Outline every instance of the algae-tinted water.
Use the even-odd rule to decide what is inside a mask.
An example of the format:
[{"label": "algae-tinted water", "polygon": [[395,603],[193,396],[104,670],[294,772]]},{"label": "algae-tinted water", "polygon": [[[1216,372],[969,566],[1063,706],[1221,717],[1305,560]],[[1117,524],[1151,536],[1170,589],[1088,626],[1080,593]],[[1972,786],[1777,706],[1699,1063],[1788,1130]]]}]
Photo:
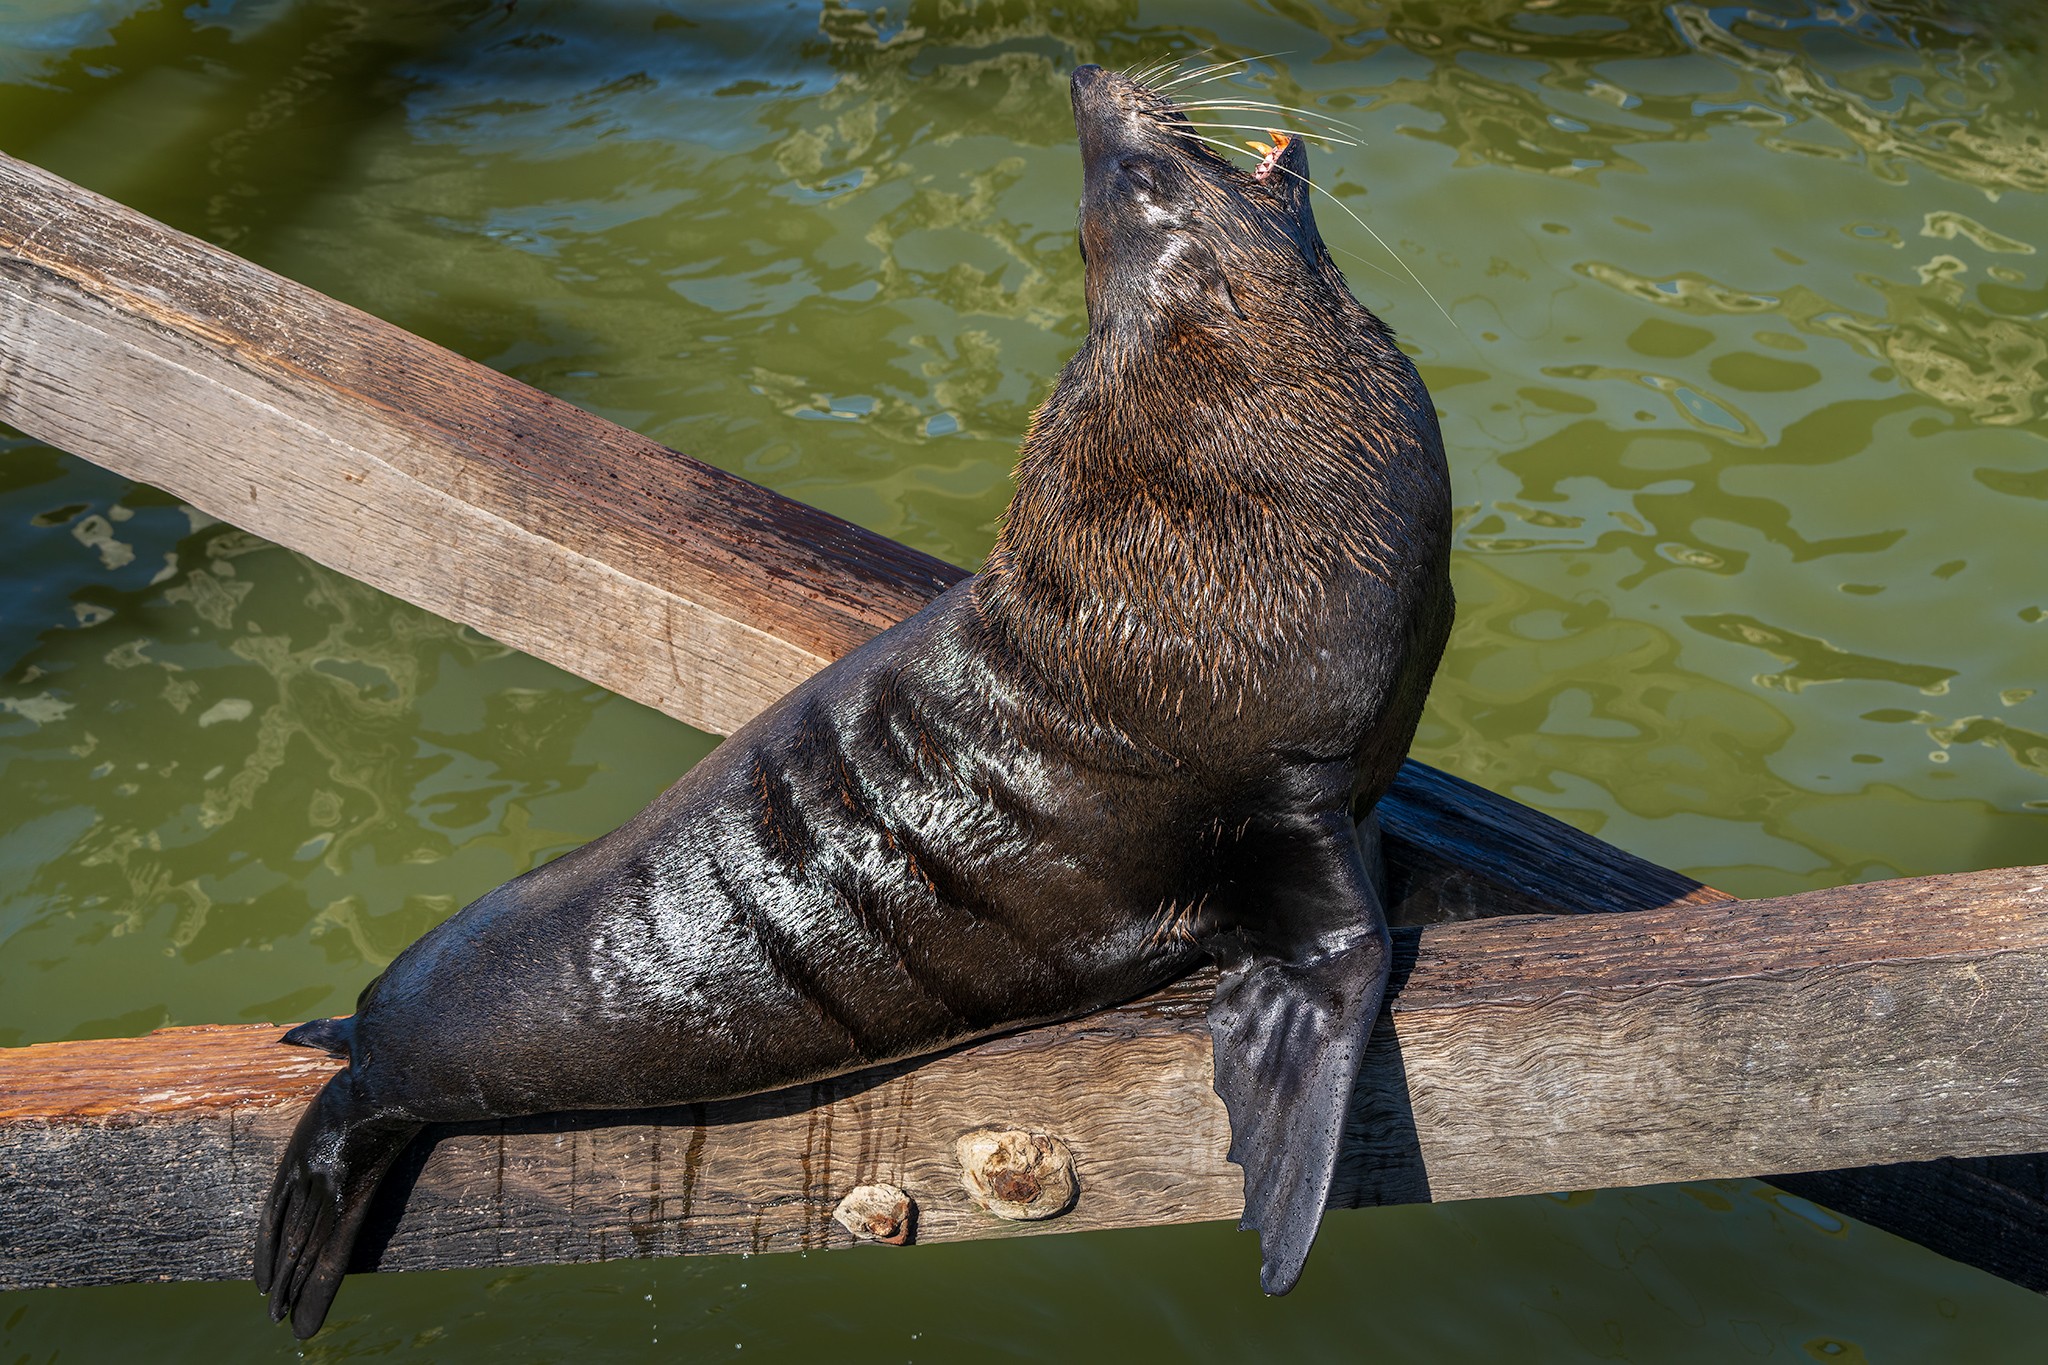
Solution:
[{"label": "algae-tinted water", "polygon": [[[966,7],[287,3],[160,5],[37,0],[0,9],[0,146],[656,438],[963,564],[986,551],[1025,417],[1083,331],[1066,74],[1076,62],[1281,53],[1205,89],[1308,106],[1357,126],[1365,147],[1317,149],[1315,175],[1386,244],[1320,198],[1322,223],[1360,295],[1401,331],[1442,407],[1459,505],[1460,623],[1417,747],[1431,761],[1742,895],[2048,859],[2048,127],[2042,27],[2008,6],[1534,5]],[[0,444],[0,1044],[337,1012],[411,938],[489,886],[618,824],[714,741],[41,445]],[[361,1278],[306,1356],[467,1361],[833,1354],[848,1359],[1245,1357],[1622,1360],[2036,1359],[2048,1312],[2036,1298],[1752,1182],[1333,1215],[1302,1290],[1278,1303],[1257,1297],[1253,1240],[1217,1226],[863,1253]],[[0,1299],[6,1360],[289,1358],[294,1349],[244,1285],[42,1291]]]}]

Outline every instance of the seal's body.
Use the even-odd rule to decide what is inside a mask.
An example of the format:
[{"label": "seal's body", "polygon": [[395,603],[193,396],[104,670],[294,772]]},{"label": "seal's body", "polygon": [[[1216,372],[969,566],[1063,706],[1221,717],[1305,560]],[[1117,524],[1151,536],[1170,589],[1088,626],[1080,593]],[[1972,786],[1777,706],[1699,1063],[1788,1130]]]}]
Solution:
[{"label": "seal's body", "polygon": [[319,1328],[374,1189],[407,1141],[428,1122],[718,1099],[793,1084],[1126,1000],[1212,959],[1223,971],[1211,1018],[1217,1079],[1247,1182],[1246,1225],[1261,1228],[1268,1292],[1292,1287],[1323,1207],[1351,1085],[1387,979],[1387,928],[1353,825],[1387,787],[1405,753],[1450,622],[1448,481],[1429,397],[1382,325],[1352,299],[1315,232],[1299,140],[1250,174],[1209,153],[1169,102],[1133,82],[1084,66],[1073,83],[1086,175],[1082,220],[1091,331],[1027,434],[1009,518],[985,571],[821,672],[748,724],[620,830],[494,890],[419,940],[367,989],[353,1018],[308,1024],[287,1037],[350,1057],[308,1111],[285,1154],[258,1237],[257,1278],[302,1337]]}]

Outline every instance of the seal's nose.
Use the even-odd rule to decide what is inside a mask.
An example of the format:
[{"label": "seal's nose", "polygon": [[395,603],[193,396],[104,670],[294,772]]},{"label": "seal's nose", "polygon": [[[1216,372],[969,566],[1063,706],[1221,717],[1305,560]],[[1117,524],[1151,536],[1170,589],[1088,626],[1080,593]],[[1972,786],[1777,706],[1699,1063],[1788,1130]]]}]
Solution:
[{"label": "seal's nose", "polygon": [[1123,122],[1117,96],[1119,80],[1099,65],[1090,63],[1078,67],[1071,77],[1071,100],[1084,167],[1091,167],[1099,163],[1112,148],[1127,139],[1120,129]]}]

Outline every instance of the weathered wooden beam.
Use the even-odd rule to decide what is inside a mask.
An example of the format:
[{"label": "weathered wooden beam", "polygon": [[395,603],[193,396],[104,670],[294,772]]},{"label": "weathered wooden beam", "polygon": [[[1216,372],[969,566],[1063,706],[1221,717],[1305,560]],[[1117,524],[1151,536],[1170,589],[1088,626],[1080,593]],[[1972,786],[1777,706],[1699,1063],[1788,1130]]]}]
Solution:
[{"label": "weathered wooden beam", "polygon": [[[1669,906],[1634,914],[1450,924],[1400,932],[1394,1005],[1375,1037],[1356,1096],[1334,1204],[1448,1200],[2048,1147],[2048,867],[1874,883],[1771,900]],[[1021,1231],[977,1211],[959,1185],[955,1138],[986,1123],[1059,1135],[1075,1151],[1082,1192],[1072,1212],[1037,1229],[1096,1228],[1232,1217],[1241,1209],[1241,1174],[1225,1161],[1227,1120],[1211,1089],[1204,977],[1116,1011],[979,1043],[917,1066],[896,1066],[744,1101],[628,1115],[567,1116],[445,1130],[419,1150],[382,1210],[363,1263],[396,1269],[850,1245],[830,1212],[851,1186],[887,1181],[916,1198],[923,1242]],[[286,1132],[332,1063],[277,1044],[271,1027],[173,1029],[136,1040],[51,1044],[0,1052],[0,1289],[143,1279],[236,1277],[248,1273],[250,1230]]]},{"label": "weathered wooden beam", "polygon": [[682,455],[18,160],[0,156],[0,419],[58,447],[173,493],[213,515],[705,729],[726,733],[820,666],[919,607],[964,571]]}]

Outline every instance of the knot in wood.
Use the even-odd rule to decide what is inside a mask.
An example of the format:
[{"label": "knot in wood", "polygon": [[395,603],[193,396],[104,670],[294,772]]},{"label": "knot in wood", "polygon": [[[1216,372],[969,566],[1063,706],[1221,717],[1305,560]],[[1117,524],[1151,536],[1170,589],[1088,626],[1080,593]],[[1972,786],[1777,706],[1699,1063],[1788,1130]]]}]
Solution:
[{"label": "knot in wood", "polygon": [[1070,1148],[1056,1136],[1023,1130],[983,1128],[964,1134],[955,1145],[962,1170],[962,1184],[978,1206],[993,1215],[1012,1220],[1036,1220],[1054,1217],[1067,1211],[1076,1201],[1079,1187]]},{"label": "knot in wood", "polygon": [[915,1203],[905,1191],[893,1185],[858,1185],[839,1202],[833,1217],[857,1239],[901,1246],[909,1242],[913,1234],[916,1208]]}]

